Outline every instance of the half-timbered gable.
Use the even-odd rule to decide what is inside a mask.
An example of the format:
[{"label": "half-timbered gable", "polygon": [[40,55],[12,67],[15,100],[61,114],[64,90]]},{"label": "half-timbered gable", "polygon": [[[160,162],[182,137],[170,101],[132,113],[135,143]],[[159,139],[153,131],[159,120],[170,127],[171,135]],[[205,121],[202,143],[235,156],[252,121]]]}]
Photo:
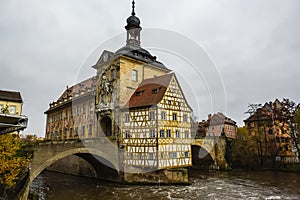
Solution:
[{"label": "half-timbered gable", "polygon": [[126,154],[124,163],[127,165],[139,167],[150,167],[160,169],[182,167],[191,165],[191,113],[192,111],[185,98],[174,73],[166,75],[144,80],[134,92],[122,110],[123,117],[122,118],[121,137],[121,142],[125,147]]}]

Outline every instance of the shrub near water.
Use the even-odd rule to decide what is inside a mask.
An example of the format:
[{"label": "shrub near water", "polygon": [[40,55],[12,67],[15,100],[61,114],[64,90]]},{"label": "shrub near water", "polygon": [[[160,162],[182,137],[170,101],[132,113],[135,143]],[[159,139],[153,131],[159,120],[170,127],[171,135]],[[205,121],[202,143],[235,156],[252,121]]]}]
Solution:
[{"label": "shrub near water", "polygon": [[10,135],[1,135],[0,138],[0,163],[1,161],[0,168],[0,186],[3,186],[8,189],[13,188],[16,184],[18,180],[18,177],[22,172],[27,167],[29,160],[26,156],[23,150],[23,146],[18,136],[8,134]]}]

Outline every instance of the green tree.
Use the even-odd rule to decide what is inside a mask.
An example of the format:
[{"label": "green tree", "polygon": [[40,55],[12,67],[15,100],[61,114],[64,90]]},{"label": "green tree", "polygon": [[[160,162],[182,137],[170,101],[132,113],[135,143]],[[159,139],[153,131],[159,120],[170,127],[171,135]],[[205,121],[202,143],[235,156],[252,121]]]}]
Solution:
[{"label": "green tree", "polygon": [[23,146],[21,142],[19,137],[15,135],[7,134],[9,135],[1,135],[0,138],[0,158],[1,162],[0,169],[0,185],[4,186],[6,189],[13,188],[16,184],[20,175],[26,168],[29,162],[29,160],[23,150]]},{"label": "green tree", "polygon": [[248,131],[246,127],[239,127],[237,130],[237,139],[232,142],[231,145],[231,154],[230,159],[231,157],[231,163],[233,168],[245,168],[252,169],[257,167],[258,166],[259,158],[256,152],[256,144],[252,138],[248,135]]}]

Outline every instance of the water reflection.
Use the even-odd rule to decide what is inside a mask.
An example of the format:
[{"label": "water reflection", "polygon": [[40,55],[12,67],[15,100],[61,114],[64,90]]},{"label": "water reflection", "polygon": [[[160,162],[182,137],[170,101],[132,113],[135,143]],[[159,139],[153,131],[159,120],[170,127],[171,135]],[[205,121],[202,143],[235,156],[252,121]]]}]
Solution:
[{"label": "water reflection", "polygon": [[137,186],[123,185],[99,181],[94,179],[84,178],[61,174],[50,172],[45,172],[38,177],[31,186],[31,194],[37,193],[40,196],[36,199],[65,200],[70,199],[79,200],[90,199],[88,200],[111,199],[119,200],[140,199],[146,200],[161,199],[214,199],[300,199],[300,174],[279,172],[213,172],[193,171],[190,173],[191,181],[191,186],[162,186],[158,185],[148,186]]}]

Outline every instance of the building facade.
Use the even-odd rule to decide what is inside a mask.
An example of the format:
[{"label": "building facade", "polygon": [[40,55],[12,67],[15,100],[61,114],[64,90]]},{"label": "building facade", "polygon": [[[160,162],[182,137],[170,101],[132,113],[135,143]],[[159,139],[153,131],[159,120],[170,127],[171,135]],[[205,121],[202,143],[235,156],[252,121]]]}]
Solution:
[{"label": "building facade", "polygon": [[175,74],[171,73],[166,75],[144,80],[132,95],[122,110],[121,145],[124,145],[126,154],[124,159],[125,165],[129,171],[137,171],[141,168],[160,169],[165,169],[191,166],[191,129],[192,125],[191,116],[192,111],[185,98],[177,80]]},{"label": "building facade", "polygon": [[270,102],[266,103],[262,107],[257,109],[250,117],[244,120],[245,126],[247,128],[249,136],[257,142],[258,146],[258,154],[263,157],[275,157],[276,161],[291,162],[297,162],[297,151],[293,143],[290,129],[289,124],[285,122],[275,113],[283,108],[283,106],[277,98],[274,102]]},{"label": "building facade", "polygon": [[95,91],[96,77],[91,77],[93,78],[88,79],[69,88],[69,86],[58,99],[58,100],[49,104],[49,109],[45,112],[46,116],[46,131],[45,140],[54,140],[75,139],[82,138],[80,139],[92,138],[96,138],[95,131],[95,115],[94,111],[95,107]]},{"label": "building facade", "polygon": [[223,113],[218,112],[217,114],[212,115],[208,115],[208,119],[201,122],[198,122],[198,128],[196,137],[217,137],[224,136],[227,138],[232,139],[236,139],[237,133],[237,126],[235,121],[230,118],[226,117]]},{"label": "building facade", "polygon": [[17,131],[23,130],[27,127],[27,123],[28,119],[27,116],[22,115],[22,111],[23,101],[20,93],[21,92],[0,90],[0,132],[1,134],[10,133],[14,133]]}]

